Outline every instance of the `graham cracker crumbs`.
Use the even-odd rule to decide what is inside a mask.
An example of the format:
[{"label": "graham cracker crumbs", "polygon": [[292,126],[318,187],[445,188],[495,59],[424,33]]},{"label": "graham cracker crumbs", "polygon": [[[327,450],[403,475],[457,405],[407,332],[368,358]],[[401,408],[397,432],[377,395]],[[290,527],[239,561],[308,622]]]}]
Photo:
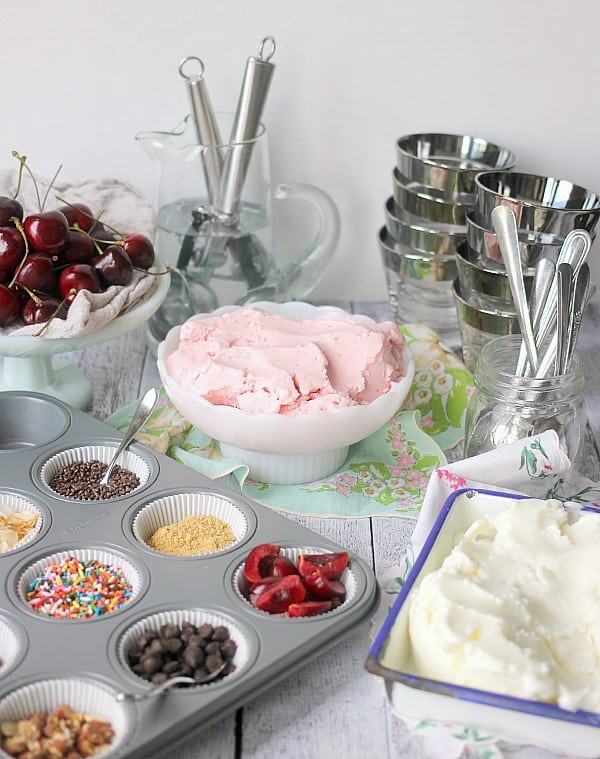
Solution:
[{"label": "graham cracker crumbs", "polygon": [[147,543],[152,549],[169,554],[183,556],[193,555],[221,550],[234,543],[235,537],[229,525],[223,521],[211,515],[206,516],[189,516],[178,522],[162,526],[152,534]]}]

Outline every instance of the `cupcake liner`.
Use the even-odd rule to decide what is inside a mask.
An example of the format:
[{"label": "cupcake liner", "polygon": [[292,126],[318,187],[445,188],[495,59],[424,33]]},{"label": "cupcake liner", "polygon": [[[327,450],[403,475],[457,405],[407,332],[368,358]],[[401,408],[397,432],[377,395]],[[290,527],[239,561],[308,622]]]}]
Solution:
[{"label": "cupcake liner", "polygon": [[[68,500],[86,503],[97,503],[98,501],[74,498],[58,494],[50,485],[51,481],[62,468],[76,462],[98,460],[108,465],[116,451],[117,445],[110,446],[106,445],[91,445],[68,449],[54,455],[44,463],[40,471],[40,476],[43,484],[51,491],[53,495]],[[125,450],[119,457],[117,464],[123,468],[136,474],[140,481],[139,485],[125,494],[117,496],[111,500],[124,497],[128,497],[142,488],[149,480],[151,473],[150,465],[140,456],[129,450]]]},{"label": "cupcake liner", "polygon": [[193,556],[204,555],[229,550],[244,538],[248,529],[248,522],[242,510],[232,501],[216,493],[199,491],[197,492],[173,494],[156,500],[149,503],[139,511],[134,520],[132,526],[133,533],[137,540],[145,544],[151,550],[169,557],[184,558],[192,555],[178,556],[174,554],[161,552],[147,545],[147,540],[160,528],[180,521],[189,516],[212,516],[226,523],[230,528],[235,538],[234,542],[223,548],[216,551],[202,551]]},{"label": "cupcake liner", "polygon": [[[28,717],[39,711],[49,714],[52,710],[63,704],[70,706],[74,711],[78,711],[90,716],[95,716],[110,722],[114,731],[114,737],[111,746],[93,756],[109,757],[120,751],[129,739],[135,726],[135,715],[132,706],[115,701],[115,693],[102,685],[89,681],[72,678],[63,679],[49,679],[30,684],[10,693],[0,701],[0,722],[9,721],[17,721]],[[0,757],[10,757],[7,753],[0,749]]]},{"label": "cupcake liner", "polygon": [[0,679],[12,668],[19,659],[23,650],[24,642],[20,637],[15,628],[2,618],[0,618]]},{"label": "cupcake liner", "polygon": [[[355,597],[358,585],[356,578],[350,566],[343,572],[340,578],[346,589],[346,596],[343,602],[339,606],[332,610],[319,615],[290,618],[285,613],[279,614],[274,614],[255,607],[250,601],[243,589],[246,582],[243,572],[245,562],[242,562],[235,571],[233,577],[233,584],[235,595],[258,614],[268,617],[289,619],[293,623],[309,621],[321,616],[339,612],[345,608]],[[312,547],[304,547],[298,548],[281,546],[280,555],[289,559],[296,565],[301,555],[333,553],[329,550]]]},{"label": "cupcake liner", "polygon": [[[141,590],[143,585],[142,575],[138,568],[125,557],[103,549],[86,548],[72,550],[66,549],[47,556],[31,565],[18,577],[17,589],[19,598],[23,604],[39,617],[53,620],[74,622],[78,621],[91,622],[109,615],[111,616],[129,607]],[[51,564],[63,564],[70,556],[80,561],[94,561],[108,565],[115,565],[121,569],[125,578],[131,586],[131,594],[128,601],[113,611],[103,613],[98,617],[94,617],[74,619],[57,617],[42,612],[38,612],[31,608],[27,600],[27,590],[30,584],[43,573],[46,567]]]},{"label": "cupcake liner", "polygon": [[28,510],[37,515],[37,519],[34,527],[30,532],[18,541],[14,547],[6,551],[0,550],[0,556],[5,555],[17,550],[33,541],[39,533],[43,525],[43,515],[40,509],[32,502],[26,498],[17,494],[0,491],[0,512],[11,514],[19,513]]},{"label": "cupcake liner", "polygon": [[233,618],[208,610],[196,608],[186,609],[168,610],[144,617],[127,629],[118,640],[117,647],[117,659],[122,668],[140,683],[150,687],[151,683],[138,675],[132,670],[127,660],[127,653],[134,646],[137,635],[149,630],[159,630],[163,624],[174,624],[180,627],[186,621],[197,626],[204,624],[210,624],[214,626],[224,625],[228,628],[231,639],[235,641],[237,648],[233,658],[235,669],[230,673],[219,679],[204,684],[190,685],[183,689],[177,689],[185,691],[211,687],[224,682],[229,683],[241,675],[247,668],[251,662],[256,652],[250,638]]}]

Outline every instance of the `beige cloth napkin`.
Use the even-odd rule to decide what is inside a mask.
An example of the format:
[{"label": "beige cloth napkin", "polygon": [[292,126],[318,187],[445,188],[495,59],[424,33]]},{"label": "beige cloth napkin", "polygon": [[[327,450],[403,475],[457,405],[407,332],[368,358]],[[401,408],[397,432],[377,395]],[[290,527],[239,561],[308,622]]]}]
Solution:
[{"label": "beige cloth napkin", "polygon": [[[102,221],[122,233],[139,232],[153,240],[156,228],[156,215],[152,207],[141,192],[129,183],[113,178],[97,178],[76,182],[58,182],[50,189],[44,211],[61,206],[57,195],[71,203],[82,202],[87,204]],[[59,338],[80,336],[97,330],[128,310],[142,299],[155,284],[155,276],[136,271],[129,286],[112,286],[102,293],[94,294],[84,291],[79,292],[71,305],[66,320],[54,319],[42,334],[42,338]],[[34,186],[29,176],[25,174],[18,197],[25,211],[25,215],[38,212],[39,206]],[[0,195],[13,195],[17,185],[17,172],[13,170],[0,171]],[[40,325],[12,325],[6,328],[0,328],[0,335],[25,336],[39,332]],[[43,198],[49,181],[36,177]]]}]

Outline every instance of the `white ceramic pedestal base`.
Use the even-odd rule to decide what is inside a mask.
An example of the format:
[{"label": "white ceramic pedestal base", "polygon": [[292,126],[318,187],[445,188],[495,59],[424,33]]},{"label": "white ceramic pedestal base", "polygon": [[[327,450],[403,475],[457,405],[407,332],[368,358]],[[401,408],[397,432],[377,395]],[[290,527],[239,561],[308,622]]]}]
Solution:
[{"label": "white ceramic pedestal base", "polygon": [[221,452],[225,457],[237,460],[249,466],[249,475],[254,481],[272,484],[298,484],[310,482],[326,477],[336,471],[344,462],[348,456],[349,446],[313,453],[296,453],[286,454],[266,453],[246,450],[224,443],[220,443]]},{"label": "white ceramic pedestal base", "polygon": [[87,409],[91,404],[93,396],[92,385],[77,366],[71,365],[53,368],[51,356],[29,356],[27,357],[4,357],[0,364],[0,391],[29,391],[49,395],[80,409]]}]

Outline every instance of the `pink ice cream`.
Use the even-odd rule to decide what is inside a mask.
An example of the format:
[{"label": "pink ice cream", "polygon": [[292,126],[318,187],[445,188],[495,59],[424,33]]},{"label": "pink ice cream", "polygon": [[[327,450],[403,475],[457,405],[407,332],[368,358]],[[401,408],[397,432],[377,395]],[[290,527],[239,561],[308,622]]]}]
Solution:
[{"label": "pink ice cream", "polygon": [[189,321],[180,328],[180,345],[166,360],[167,373],[186,390],[198,395],[214,404],[231,406],[249,413],[277,413],[292,416],[308,413],[330,413],[345,407],[367,404],[391,389],[405,375],[404,338],[392,321],[367,325],[348,322],[342,315],[333,314],[303,321],[295,321],[248,306],[218,316]]}]

